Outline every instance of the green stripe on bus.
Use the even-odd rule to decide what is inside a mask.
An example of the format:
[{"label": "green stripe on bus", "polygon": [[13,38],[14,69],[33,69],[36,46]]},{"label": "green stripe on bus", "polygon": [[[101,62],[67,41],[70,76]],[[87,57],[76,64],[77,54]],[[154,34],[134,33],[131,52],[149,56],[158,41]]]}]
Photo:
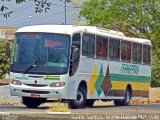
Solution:
[{"label": "green stripe on bus", "polygon": [[146,83],[150,83],[151,81],[151,77],[143,76],[135,76],[131,75],[117,74],[112,74],[111,72],[110,77],[112,81],[118,81],[131,82],[137,82]]},{"label": "green stripe on bus", "polygon": [[44,79],[58,79],[59,81],[60,77],[61,76],[45,76]]}]

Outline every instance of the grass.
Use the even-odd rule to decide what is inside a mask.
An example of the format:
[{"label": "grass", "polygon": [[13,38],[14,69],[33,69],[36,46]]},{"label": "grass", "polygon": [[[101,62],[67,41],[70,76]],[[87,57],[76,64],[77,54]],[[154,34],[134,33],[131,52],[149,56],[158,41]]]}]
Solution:
[{"label": "grass", "polygon": [[61,103],[58,102],[54,103],[49,107],[47,111],[52,112],[71,112],[70,108],[69,108],[67,103]]},{"label": "grass", "polygon": [[15,106],[19,106],[24,104],[22,102],[18,102],[13,104]]}]

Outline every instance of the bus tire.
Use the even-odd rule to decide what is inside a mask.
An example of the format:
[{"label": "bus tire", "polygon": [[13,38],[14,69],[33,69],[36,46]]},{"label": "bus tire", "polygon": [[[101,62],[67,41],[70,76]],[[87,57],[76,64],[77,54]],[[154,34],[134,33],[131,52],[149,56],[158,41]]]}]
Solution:
[{"label": "bus tire", "polygon": [[87,99],[85,105],[87,107],[93,107],[95,100],[93,99]]},{"label": "bus tire", "polygon": [[131,98],[132,96],[131,91],[129,87],[127,87],[125,91],[125,95],[123,100],[123,104],[124,106],[128,106]]},{"label": "bus tire", "polygon": [[122,106],[123,105],[123,101],[121,100],[114,100],[115,107],[116,106]]},{"label": "bus tire", "polygon": [[25,106],[29,108],[36,108],[42,103],[42,99],[40,98],[36,98],[26,97],[22,97],[22,101]]},{"label": "bus tire", "polygon": [[87,98],[86,94],[86,90],[84,88],[80,87],[79,86],[77,93],[76,99],[74,100],[70,100],[69,102],[69,106],[71,109],[75,109],[82,108],[85,106],[86,100],[86,96]]}]

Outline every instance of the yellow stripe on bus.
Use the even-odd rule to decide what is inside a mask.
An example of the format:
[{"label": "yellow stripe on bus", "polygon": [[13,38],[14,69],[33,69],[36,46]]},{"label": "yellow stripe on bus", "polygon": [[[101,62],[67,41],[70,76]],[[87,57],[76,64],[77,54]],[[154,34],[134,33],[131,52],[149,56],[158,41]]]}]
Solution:
[{"label": "yellow stripe on bus", "polygon": [[136,82],[138,83],[134,82],[117,82],[113,81],[115,82],[112,81],[112,89],[118,89],[125,90],[127,85],[130,84],[132,88],[132,90],[149,90],[150,86],[150,83],[142,83]]}]

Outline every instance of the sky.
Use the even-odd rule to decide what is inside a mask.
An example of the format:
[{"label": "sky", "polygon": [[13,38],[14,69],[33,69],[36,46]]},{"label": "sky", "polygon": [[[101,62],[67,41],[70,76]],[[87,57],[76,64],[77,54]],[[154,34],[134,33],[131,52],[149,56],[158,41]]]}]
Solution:
[{"label": "sky", "polygon": [[[47,0],[52,2],[51,9],[46,14],[45,12],[41,13],[35,13],[35,2],[34,4],[33,0],[26,0],[26,2],[20,4],[16,4],[15,1],[16,0],[12,0],[9,2],[5,1],[5,2],[0,1],[0,6],[4,4],[5,5],[10,9],[8,10],[12,10],[14,11],[8,19],[7,17],[7,19],[2,16],[0,16],[0,26],[14,26],[18,28],[29,25],[46,24],[60,24],[64,23],[65,19],[65,11],[64,2],[61,0]],[[67,15],[66,20],[67,18],[67,24],[74,24],[77,20],[78,22],[78,14],[79,8],[75,8],[70,4],[72,3],[67,3]]]}]

